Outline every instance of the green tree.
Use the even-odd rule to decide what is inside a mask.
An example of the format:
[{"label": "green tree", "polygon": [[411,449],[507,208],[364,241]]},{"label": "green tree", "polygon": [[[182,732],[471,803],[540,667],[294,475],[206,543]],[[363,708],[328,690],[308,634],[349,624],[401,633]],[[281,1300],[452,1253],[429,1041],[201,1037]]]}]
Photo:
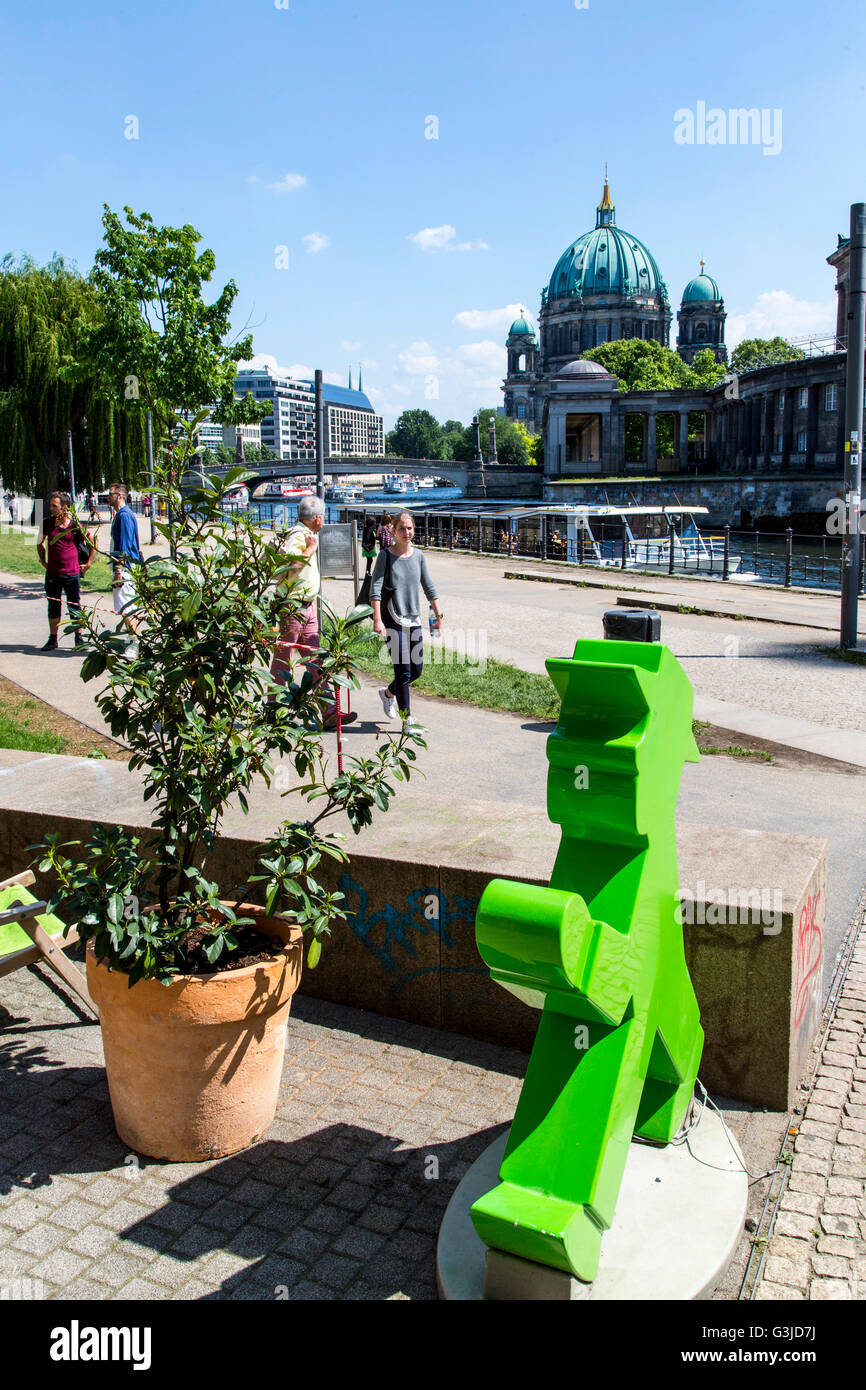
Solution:
[{"label": "green tree", "polygon": [[151,410],[157,435],[182,468],[190,454],[186,436],[195,417],[204,411],[221,423],[255,422],[271,412],[271,403],[235,399],[236,363],[252,356],[252,335],[225,344],[231,330],[230,313],[238,288],[230,280],[212,304],[205,303],[201,287],[211,281],[216,261],[211,249],[196,254],[201,236],[189,223],[181,228],[157,227],[147,212],[137,215],[125,206],[126,224],[105,205],[103,217],[104,245],[97,253],[91,279],[99,293],[102,312],[98,324],[83,324],[79,344],[82,369],[97,372],[110,399],[125,404],[134,415]]},{"label": "green tree", "polygon": [[780,336],[768,340],[755,338],[743,340],[732,352],[730,365],[731,371],[738,374],[761,367],[802,359],[805,353]]},{"label": "green tree", "polygon": [[388,434],[388,446],[398,457],[435,459],[440,457],[441,427],[433,415],[425,409],[412,409],[402,413],[396,422],[394,429]]},{"label": "green tree", "polygon": [[144,462],[143,421],[124,412],[117,397],[113,399],[103,393],[97,371],[76,372],[74,352],[77,325],[97,326],[103,313],[96,287],[57,256],[42,268],[26,257],[15,263],[10,255],[0,261],[0,472],[6,485],[31,495],[69,485],[67,431],[72,430],[76,487],[100,487],[108,474],[130,482]]},{"label": "green tree", "polygon": [[[697,353],[691,365],[686,364],[677,353],[653,340],[621,339],[592,349],[582,354],[583,358],[598,362],[616,377],[623,391],[702,389],[718,384],[725,376],[725,366],[716,362],[711,349],[704,349]],[[643,425],[639,416],[627,416],[625,424],[625,455],[628,462],[641,459],[643,446]],[[657,417],[657,451],[659,457],[675,457],[674,416],[660,411]],[[690,421],[690,433],[694,435],[696,428],[696,421]]]}]

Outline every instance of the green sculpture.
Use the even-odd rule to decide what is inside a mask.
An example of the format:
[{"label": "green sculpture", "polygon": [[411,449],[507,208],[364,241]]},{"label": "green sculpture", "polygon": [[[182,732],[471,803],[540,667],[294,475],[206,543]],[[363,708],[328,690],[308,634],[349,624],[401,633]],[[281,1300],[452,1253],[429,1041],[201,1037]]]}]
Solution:
[{"label": "green sculpture", "polygon": [[499,1175],[501,1182],[472,1206],[474,1228],[487,1245],[570,1273],[587,1282],[596,1277],[602,1233],[611,1225],[632,1135],[663,1143],[675,1136],[690,1101],[703,1046],[699,1012],[685,962],[679,914],[674,814],[683,762],[699,760],[691,726],[693,691],[684,671],[669,649],[657,643],[581,640],[572,659],[545,663],[562,701],[559,721],[548,741],[548,814],[563,830],[549,888],[501,880],[490,882],[479,905],[475,927],[479,950],[495,981],[543,1012]]}]

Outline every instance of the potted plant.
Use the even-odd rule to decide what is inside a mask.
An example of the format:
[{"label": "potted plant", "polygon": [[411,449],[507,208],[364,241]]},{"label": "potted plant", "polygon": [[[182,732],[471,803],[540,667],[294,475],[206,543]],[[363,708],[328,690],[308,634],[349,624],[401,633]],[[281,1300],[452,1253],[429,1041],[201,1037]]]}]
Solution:
[{"label": "potted plant", "polygon": [[[105,240],[91,278],[101,301],[98,325],[82,327],[73,373],[94,373],[104,393],[133,413],[149,411],[160,440],[160,460],[146,489],[165,503],[167,522],[156,524],[169,549],[137,568],[134,599],[140,629],[137,648],[89,621],[90,652],[81,667],[84,681],[108,676],[97,702],[113,733],[131,748],[130,769],[144,771],[144,800],[153,805],[152,831],[142,834],[121,826],[94,826],[89,842],[63,845],[51,834],[38,849],[40,870],[54,870],[58,885],[50,904],[72,914],[87,948],[88,983],[99,1010],[117,1132],[133,1149],[162,1159],[193,1160],[237,1151],[263,1134],[275,1112],[290,999],[300,979],[304,934],[311,968],[334,921],[343,917],[342,896],[320,884],[320,865],[347,857],[339,838],[321,829],[327,818],[343,813],[356,834],[371,821],[374,806],[386,811],[396,780],[408,778],[420,738],[407,729],[380,745],[374,758],[346,760],[343,771],[331,777],[322,734],[322,693],[310,668],[298,667],[285,686],[277,686],[268,672],[278,614],[292,603],[291,586],[298,573],[276,537],[264,535],[245,513],[225,514],[224,495],[248,473],[235,469],[222,481],[197,475],[197,486],[187,492],[201,422],[209,415],[230,424],[261,419],[270,404],[233,398],[237,363],[253,356],[250,336],[229,343],[233,281],[208,305],[201,290],[215,268],[212,251],[197,253],[198,234],[193,227],[157,228],[149,216],[124,209],[127,223],[105,208]],[[210,869],[220,825],[230,801],[244,809],[254,778],[273,786],[276,758],[290,760],[300,781],[294,791],[311,804],[307,817],[282,822],[259,848],[253,873],[219,886]],[[350,655],[365,608],[345,619],[329,614],[318,670],[334,687],[356,686]]]},{"label": "potted plant", "polygon": [[[276,685],[268,669],[278,615],[289,604],[298,562],[287,561],[279,536],[266,536],[246,513],[223,514],[223,496],[246,472],[236,469],[185,494],[165,471],[156,490],[166,501],[174,522],[157,527],[171,543],[171,554],[150,558],[137,573],[135,606],[141,624],[137,651],[87,618],[92,649],[81,666],[85,682],[107,673],[107,686],[96,700],[113,734],[131,748],[130,769],[143,769],[144,800],[154,806],[151,835],[121,826],[95,826],[88,842],[61,845],[53,834],[38,848],[40,870],[54,870],[58,885],[49,905],[72,914],[87,948],[88,983],[102,1024],[109,1085],[118,1133],[135,1150],[165,1159],[190,1160],[233,1152],[261,1136],[276,1109],[290,999],[300,980],[303,936],[309,937],[308,964],[314,965],[332,924],[345,916],[341,896],[319,882],[320,865],[348,857],[339,838],[324,831],[322,822],[342,812],[356,833],[371,821],[373,808],[387,809],[396,781],[408,779],[420,737],[406,727],[366,759],[346,759],[343,772],[331,777],[322,728],[323,693],[310,668],[296,666],[285,687]],[[232,884],[218,885],[207,869],[228,803],[246,807],[254,778],[273,786],[277,758],[290,759],[299,780],[294,792],[310,804],[308,817],[283,821],[257,850],[254,872]],[[357,685],[350,658],[359,623],[371,610],[360,608],[344,619],[331,612],[316,665],[335,688]],[[264,907],[251,907],[249,898],[261,895]]]}]

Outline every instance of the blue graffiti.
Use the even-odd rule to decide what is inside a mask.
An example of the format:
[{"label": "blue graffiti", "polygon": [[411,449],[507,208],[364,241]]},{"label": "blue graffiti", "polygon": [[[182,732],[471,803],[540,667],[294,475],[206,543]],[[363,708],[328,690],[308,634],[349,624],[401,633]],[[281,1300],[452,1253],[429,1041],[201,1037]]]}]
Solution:
[{"label": "blue graffiti", "polygon": [[[455,895],[453,908],[439,889],[432,885],[418,888],[407,896],[405,909],[401,910],[389,903],[379,910],[370,912],[368,893],[347,874],[343,873],[338,887],[346,897],[349,913],[349,924],[356,936],[387,971],[393,974],[405,974],[405,958],[416,959],[418,955],[416,941],[419,936],[438,936],[443,947],[450,948],[456,944],[448,929],[453,923],[464,922],[474,925],[477,901]],[[381,934],[381,944],[372,938]]]}]

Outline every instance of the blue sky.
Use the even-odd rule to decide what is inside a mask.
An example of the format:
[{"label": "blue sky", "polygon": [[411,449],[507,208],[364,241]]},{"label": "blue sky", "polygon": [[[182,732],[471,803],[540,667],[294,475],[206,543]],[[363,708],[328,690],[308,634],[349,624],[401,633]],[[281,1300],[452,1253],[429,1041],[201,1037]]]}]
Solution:
[{"label": "blue sky", "polygon": [[[12,7],[6,0],[0,118],[5,156],[0,252],[27,253],[42,262],[56,250],[86,270],[101,239],[101,204],[147,210],[163,224],[193,223],[216,254],[219,283],[236,280],[235,326],[252,325],[255,349],[285,367],[321,368],[335,381],[364,362],[364,385],[389,426],[403,408],[423,405],[445,420],[500,401],[504,334],[518,304],[537,317],[541,289],[565,246],[594,223],[606,160],[619,224],[645,241],[660,264],[675,308],[702,255],[726,298],[729,344],[744,336],[819,332],[834,323],[833,271],[825,263],[854,200],[866,199],[864,143],[863,7],[847,0],[826,7],[797,0],[705,3],[569,0],[294,0],[192,0]],[[771,123],[762,143],[677,143],[675,112],[695,112],[705,108],[759,108]]]}]

